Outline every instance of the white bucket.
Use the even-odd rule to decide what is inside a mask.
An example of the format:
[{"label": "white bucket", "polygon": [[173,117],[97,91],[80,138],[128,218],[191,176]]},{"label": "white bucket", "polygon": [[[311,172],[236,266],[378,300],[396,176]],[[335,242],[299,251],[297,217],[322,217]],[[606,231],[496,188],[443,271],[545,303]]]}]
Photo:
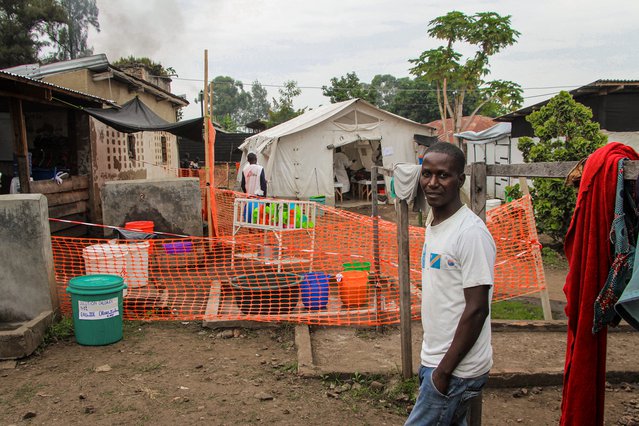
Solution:
[{"label": "white bucket", "polygon": [[490,199],[486,200],[486,211],[488,211],[497,207],[501,206],[502,201],[499,199]]},{"label": "white bucket", "polygon": [[128,288],[133,288],[146,286],[148,282],[148,267],[149,249],[150,243],[146,240],[145,242],[125,244],[99,244],[88,246],[83,249],[83,256],[86,270],[86,274],[114,274],[122,277]]}]

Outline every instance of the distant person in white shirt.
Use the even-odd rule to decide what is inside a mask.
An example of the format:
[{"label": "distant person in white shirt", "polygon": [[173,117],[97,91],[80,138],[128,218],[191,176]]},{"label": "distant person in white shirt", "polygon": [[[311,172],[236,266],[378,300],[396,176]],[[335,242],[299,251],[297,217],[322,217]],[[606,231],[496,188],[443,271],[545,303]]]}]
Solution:
[{"label": "distant person in white shirt", "polygon": [[[335,178],[338,183],[342,184],[341,192],[343,195],[350,192],[350,180],[347,171],[347,167],[349,169],[353,162],[349,159],[347,155],[342,152],[339,146],[335,151],[333,158],[333,164],[334,174]],[[348,199],[350,195],[343,197]]]},{"label": "distant person in white shirt", "polygon": [[241,185],[242,191],[250,195],[265,196],[267,195],[267,184],[263,167],[257,164],[257,156],[253,153],[248,153],[247,158],[248,163],[244,167],[242,171],[242,176]]},{"label": "distant person in white shirt", "polygon": [[440,142],[429,147],[424,154],[420,178],[420,184],[433,213],[433,222],[427,226],[421,259],[422,269],[422,315],[423,337],[421,358],[419,395],[405,425],[466,425],[466,417],[470,399],[478,395],[487,380],[492,361],[490,306],[493,290],[496,249],[495,243],[484,222],[461,202],[460,191],[465,180],[464,168],[465,160],[463,152],[452,143]]}]

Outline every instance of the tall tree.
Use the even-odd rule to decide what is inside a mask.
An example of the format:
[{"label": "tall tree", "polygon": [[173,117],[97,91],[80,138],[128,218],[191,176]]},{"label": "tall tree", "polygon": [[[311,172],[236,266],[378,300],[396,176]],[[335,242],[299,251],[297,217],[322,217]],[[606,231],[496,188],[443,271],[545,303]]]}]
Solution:
[{"label": "tall tree", "polygon": [[[446,132],[446,119],[452,117],[454,134],[462,130],[462,118],[465,100],[469,92],[476,92],[482,100],[470,115],[474,115],[486,104],[493,102],[500,102],[508,109],[516,109],[523,101],[521,88],[518,84],[508,81],[497,80],[485,82],[484,77],[490,73],[489,59],[506,47],[513,45],[520,33],[511,27],[510,16],[501,16],[494,12],[479,13],[469,16],[457,10],[429,21],[428,35],[445,42],[444,46],[422,52],[419,58],[409,60],[415,66],[409,71],[414,75],[436,84],[437,101],[440,114]],[[464,59],[461,53],[454,49],[457,42],[470,44],[476,48],[474,55]]]},{"label": "tall tree", "polygon": [[355,72],[351,72],[339,78],[335,77],[331,78],[330,82],[330,86],[322,86],[323,95],[329,97],[331,103],[335,103],[344,101],[355,98],[363,99],[374,104],[377,102],[377,91],[366,84],[361,82],[359,78]]},{"label": "tall tree", "polygon": [[[607,136],[600,132],[599,124],[591,121],[593,115],[591,109],[575,101],[568,92],[562,91],[544,106],[526,117],[527,121],[531,123],[535,136],[539,139],[536,143],[532,138],[526,137],[519,138],[518,147],[522,153],[525,162],[571,161],[583,159],[607,142]],[[534,184],[532,191],[537,227],[543,233],[551,237],[558,243],[562,243],[569,226],[576,200],[576,192],[574,188],[565,186],[563,179],[538,178],[533,180]]]},{"label": "tall tree", "polygon": [[37,62],[39,50],[48,44],[42,37],[47,23],[61,23],[66,22],[66,16],[62,7],[54,0],[0,0],[0,68],[4,68],[24,64]]},{"label": "tall tree", "polygon": [[214,119],[223,125],[226,131],[233,131],[240,125],[247,123],[246,119],[250,101],[250,94],[245,91],[242,82],[229,76],[216,76],[213,80],[213,109]]},{"label": "tall tree", "polygon": [[436,93],[434,89],[435,85],[419,78],[412,79],[408,77],[404,77],[396,80],[397,87],[395,95],[391,100],[386,109],[390,112],[420,123],[427,123],[436,120],[439,116]]},{"label": "tall tree", "polygon": [[390,74],[383,74],[385,75],[378,74],[373,77],[370,85],[371,89],[375,91],[376,95],[375,96],[376,105],[382,109],[389,110],[398,92],[398,79]]},{"label": "tall tree", "polygon": [[296,110],[293,105],[293,99],[301,94],[301,89],[297,86],[297,82],[292,80],[284,83],[284,86],[278,90],[279,94],[279,99],[273,98],[272,107],[269,111],[269,118],[267,122],[267,127],[272,127],[289,120],[303,113],[305,109]]},{"label": "tall tree", "polygon": [[96,4],[96,0],[58,0],[66,15],[66,22],[62,23],[48,23],[46,26],[46,32],[56,49],[48,59],[52,61],[62,61],[92,55],[94,50],[87,43],[88,33],[89,27],[94,27],[99,33],[100,29],[98,18],[99,9]]},{"label": "tall tree", "polygon": [[268,113],[271,107],[267,97],[269,92],[256,80],[252,83],[250,95],[250,101],[247,116],[246,118],[247,122],[241,124],[246,124],[255,120],[268,118]]}]

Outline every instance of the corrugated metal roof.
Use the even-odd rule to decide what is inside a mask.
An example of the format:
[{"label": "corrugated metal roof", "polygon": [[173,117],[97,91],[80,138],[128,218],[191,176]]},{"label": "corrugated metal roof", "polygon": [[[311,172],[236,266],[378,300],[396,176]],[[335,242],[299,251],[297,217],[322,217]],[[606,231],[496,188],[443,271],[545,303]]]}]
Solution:
[{"label": "corrugated metal roof", "polygon": [[95,71],[105,71],[109,68],[109,63],[105,54],[99,54],[91,56],[65,61],[42,65],[38,64],[26,64],[4,69],[4,71],[28,77],[39,80],[49,75],[76,70],[81,69],[89,69]]},{"label": "corrugated metal roof", "polygon": [[[623,89],[627,86],[637,86],[639,89],[639,80],[609,79],[600,79],[593,82],[570,91],[569,92],[573,97],[581,95],[600,92],[604,88],[608,87],[617,89]],[[512,121],[518,117],[525,116],[547,104],[551,98],[541,102],[495,118],[495,121]]]},{"label": "corrugated metal roof", "polygon": [[98,103],[105,104],[111,106],[118,107],[117,103],[111,100],[109,100],[86,93],[53,84],[33,79],[28,77],[3,70],[0,70],[0,78],[10,79],[34,86],[50,88],[68,95],[78,97],[87,98]]},{"label": "corrugated metal roof", "polygon": [[157,91],[164,97],[175,104],[185,106],[189,104],[187,100],[168,91],[152,83],[129,74],[110,64],[105,54],[97,54],[92,56],[42,65],[38,64],[27,64],[4,69],[5,71],[39,80],[51,75],[84,69],[88,69],[92,71],[99,72],[114,71],[114,75],[120,80],[133,81],[141,86],[145,86]]}]

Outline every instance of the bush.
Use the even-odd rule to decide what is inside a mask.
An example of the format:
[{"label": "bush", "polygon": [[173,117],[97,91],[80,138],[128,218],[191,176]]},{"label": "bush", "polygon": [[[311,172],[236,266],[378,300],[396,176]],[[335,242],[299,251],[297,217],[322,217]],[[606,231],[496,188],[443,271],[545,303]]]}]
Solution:
[{"label": "bush", "polygon": [[[600,132],[599,124],[591,121],[593,114],[589,108],[575,101],[569,93],[562,91],[539,110],[525,117],[532,125],[535,136],[540,139],[537,143],[527,136],[519,139],[518,146],[526,163],[562,161],[577,161],[585,158],[607,142],[607,136]],[[576,202],[576,189],[565,186],[562,179],[536,178],[532,180],[535,187],[531,189],[538,231],[547,235],[558,243],[562,243],[567,232]]]}]

